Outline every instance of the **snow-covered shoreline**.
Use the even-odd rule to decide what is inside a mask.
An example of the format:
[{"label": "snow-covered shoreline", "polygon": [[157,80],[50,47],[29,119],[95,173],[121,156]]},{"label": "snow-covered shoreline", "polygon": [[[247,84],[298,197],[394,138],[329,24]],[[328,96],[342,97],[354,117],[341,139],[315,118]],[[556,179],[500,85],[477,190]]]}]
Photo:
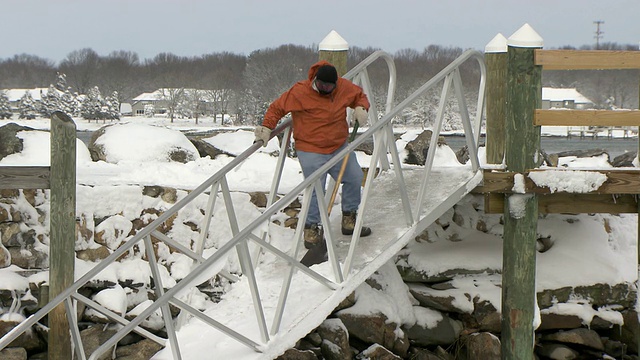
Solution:
[{"label": "snow-covered shoreline", "polygon": [[[92,161],[84,144],[80,142],[78,148],[78,215],[85,223],[88,236],[78,239],[76,250],[89,250],[104,247],[111,251],[129,236],[134,223],[148,221],[157,217],[157,212],[172,206],[164,198],[145,195],[146,188],[158,186],[179,198],[230,161],[231,155],[219,155],[214,159],[197,155],[184,135],[169,124],[160,122],[154,128],[124,121],[115,124],[130,131],[107,133],[100,142],[111,156],[108,161]],[[539,237],[548,239],[553,244],[552,249],[538,255],[538,291],[544,291],[567,287],[586,287],[599,284],[627,284],[631,289],[636,280],[637,215],[546,215],[539,222]],[[406,248],[408,256],[398,261],[424,274],[444,274],[456,269],[469,269],[471,265],[498,273],[501,269],[501,226],[498,215],[485,217],[478,215],[478,202],[471,197],[458,205],[427,230],[428,241],[417,242]],[[268,154],[277,150],[276,139],[230,175],[229,184],[244,222],[260,215],[259,209],[249,201],[249,192],[268,191],[276,158]],[[443,295],[454,297],[462,310],[470,309],[469,297],[488,301],[496,310],[500,309],[499,289],[492,278],[479,276],[475,279],[458,277],[451,280],[452,289]],[[20,132],[24,147],[22,153],[10,155],[0,160],[0,165],[47,165],[49,157],[48,134],[41,132]],[[24,195],[19,195],[12,206],[29,211],[34,216],[26,217],[23,226],[34,230],[42,239],[35,237],[34,244],[48,245],[47,223],[36,222],[38,210],[46,212],[46,195],[37,193],[32,205]],[[577,316],[586,323],[596,315],[619,325],[621,316],[595,312],[586,299],[571,298],[569,302],[543,309],[558,314]],[[237,130],[230,128],[229,132],[205,139],[229,154],[237,154],[251,145],[254,136],[249,129]],[[112,282],[146,283],[139,278],[127,279],[126,274],[144,275],[139,261],[122,262],[104,274]],[[197,237],[188,229],[202,217],[202,211],[193,207],[175,219],[174,231],[180,232],[187,245]],[[181,279],[189,267],[188,262],[166,251],[160,261],[173,265],[166,274],[165,285]],[[113,292],[107,297],[99,297],[106,305],[121,308],[123,301],[127,302],[127,310],[141,304],[140,298],[127,295],[127,291]],[[283,192],[300,182],[302,175],[296,162],[292,159],[283,176]],[[177,146],[193,153],[193,159],[183,163],[168,161],[166,151]],[[390,300],[371,297],[350,312],[369,312]],[[416,309],[397,308],[387,317],[411,327],[409,315]],[[24,280],[18,285],[16,276],[1,276],[0,288],[24,288]],[[433,324],[433,313],[416,310],[413,316],[416,323]],[[229,238],[230,230],[221,223],[214,227],[220,233],[212,234],[210,246],[214,247],[215,238]],[[199,351],[201,344],[191,343],[190,337],[181,337],[184,351]],[[203,333],[202,324],[193,321],[183,334]],[[398,142],[399,150],[420,130],[407,131]],[[453,151],[445,146],[440,161],[455,161]],[[280,228],[283,243],[292,237],[292,229]],[[239,271],[238,262],[230,259],[226,270]],[[79,260],[79,270],[92,266],[90,261]],[[360,164],[367,164],[368,155],[357,153]],[[585,159],[581,164],[601,164],[599,159]],[[20,269],[12,266],[2,271],[16,274]],[[362,289],[363,293],[380,295],[373,289]],[[41,273],[32,279],[39,282],[46,281]],[[232,322],[237,319],[231,313],[223,320]],[[79,120],[79,128],[94,127]],[[203,307],[213,306],[202,296]],[[157,355],[157,359],[167,358],[166,351]],[[203,207],[207,199],[201,199],[198,206]],[[229,295],[228,302],[240,301]],[[147,145],[134,142],[144,138]],[[102,242],[98,244],[98,232]]]}]

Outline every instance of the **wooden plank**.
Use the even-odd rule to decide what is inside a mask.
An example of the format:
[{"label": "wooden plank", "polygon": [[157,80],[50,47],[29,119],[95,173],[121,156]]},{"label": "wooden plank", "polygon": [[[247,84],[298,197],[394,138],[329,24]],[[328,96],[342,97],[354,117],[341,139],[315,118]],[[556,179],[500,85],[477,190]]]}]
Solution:
[{"label": "wooden plank", "polygon": [[507,67],[507,52],[501,53],[489,53],[485,54],[485,61],[487,69],[485,94],[486,98],[486,153],[487,163],[492,164],[499,164],[503,163],[505,148],[505,117],[506,113]]},{"label": "wooden plank", "polygon": [[599,50],[588,51],[582,50],[545,50],[537,49],[535,52],[535,64],[542,66],[544,70],[593,70],[616,69],[640,69],[640,52],[636,51],[621,51]]},{"label": "wooden plank", "polygon": [[504,199],[505,195],[500,193],[484,193],[484,212],[488,214],[504,214]]},{"label": "wooden plank", "polygon": [[0,189],[48,189],[50,186],[50,167],[46,166],[0,166]]},{"label": "wooden plank", "polygon": [[323,60],[327,61],[333,65],[336,69],[340,77],[344,75],[347,71],[347,66],[348,50],[338,50],[340,51],[319,49],[319,60]]},{"label": "wooden plank", "polygon": [[[534,195],[519,203],[523,210],[521,215],[515,216],[504,205],[503,258],[502,287],[507,290],[502,292],[501,350],[503,359],[530,359],[533,353],[533,348],[535,288],[536,247],[538,216],[538,196]],[[509,171],[522,172],[537,166],[540,148],[540,127],[533,126],[534,112],[541,104],[541,82],[542,68],[534,64],[534,49],[508,46],[506,105],[505,120],[506,135],[505,150],[505,164]],[[514,195],[506,195],[507,204]]]},{"label": "wooden plank", "polygon": [[[56,111],[51,115],[51,145],[50,236],[50,270],[49,274],[50,298],[52,299],[74,283],[75,245],[76,187],[76,125],[70,117],[62,112]],[[48,354],[48,360],[58,360],[73,359],[69,333],[70,329],[64,304],[60,304],[49,313]]]},{"label": "wooden plank", "polygon": [[[639,323],[635,330],[637,335],[636,334],[637,347],[636,351],[640,354],[640,331],[637,331],[640,329],[640,325]],[[637,246],[637,266],[640,266],[640,246]],[[637,220],[637,234],[639,240],[640,238],[640,220],[638,222]],[[639,202],[637,207],[638,219],[640,219],[640,202]],[[640,91],[639,93],[639,102],[640,100]],[[640,128],[636,130],[639,130],[639,135],[640,133]],[[639,154],[640,152],[640,146],[639,148]],[[639,142],[640,140],[640,135],[639,137]]]},{"label": "wooden plank", "polygon": [[536,109],[534,116],[534,125],[563,126],[640,126],[640,110],[618,110],[614,111],[610,110],[546,110]]},{"label": "wooden plank", "polygon": [[[616,195],[600,194],[579,194],[555,193],[551,194],[538,196],[538,212],[542,214],[562,213],[567,214],[592,213],[609,213],[613,214],[634,213],[638,213],[638,203],[635,195],[627,194]],[[485,213],[492,214],[502,214],[504,211],[504,203],[505,195],[498,193],[488,193],[484,195],[485,200],[484,205]]]},{"label": "wooden plank", "polygon": [[[588,193],[595,194],[606,194],[610,195],[619,194],[640,194],[640,170],[575,170],[571,169],[563,170],[546,170],[536,169],[532,171],[573,171],[577,172],[581,171],[598,172],[607,176],[607,180],[597,189]],[[515,172],[508,172],[488,170],[484,172],[484,178],[483,185],[476,188],[473,192],[480,193],[496,193],[507,194],[512,193]],[[547,187],[537,186],[529,177],[529,172],[524,172],[525,190],[526,193],[547,194],[551,194],[551,190]]]}]

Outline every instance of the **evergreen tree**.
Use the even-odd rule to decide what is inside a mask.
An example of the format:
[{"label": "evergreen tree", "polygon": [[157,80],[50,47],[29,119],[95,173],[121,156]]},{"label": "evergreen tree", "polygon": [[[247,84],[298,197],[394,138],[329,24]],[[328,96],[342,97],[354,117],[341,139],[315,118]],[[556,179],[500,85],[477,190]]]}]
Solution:
[{"label": "evergreen tree", "polygon": [[61,92],[64,92],[68,90],[68,87],[66,79],[66,74],[58,72],[57,73],[57,78],[55,86],[55,88]]},{"label": "evergreen tree", "polygon": [[118,93],[114,91],[111,96],[103,97],[102,96],[99,89],[96,85],[88,91],[81,107],[80,114],[84,119],[91,120],[119,120],[119,108],[120,104],[118,98]]},{"label": "evergreen tree", "polygon": [[96,120],[101,119],[102,106],[104,101],[97,86],[93,86],[95,87],[89,89],[83,102],[81,106],[80,114],[84,119],[89,120]]},{"label": "evergreen tree", "polygon": [[53,112],[62,110],[63,108],[62,103],[59,92],[54,85],[50,85],[46,93],[41,93],[40,112],[43,117],[49,117]]},{"label": "evergreen tree", "polygon": [[12,117],[12,113],[8,97],[4,91],[0,91],[0,119],[9,119]]},{"label": "evergreen tree", "polygon": [[106,108],[107,112],[102,119],[115,120],[120,120],[120,103],[118,99],[118,94],[115,90],[110,97],[105,98]]},{"label": "evergreen tree", "polygon": [[155,106],[152,104],[145,104],[144,107],[144,116],[150,118],[154,116],[155,114]]},{"label": "evergreen tree", "polygon": [[38,112],[37,109],[37,103],[33,98],[30,92],[27,90],[20,100],[18,108],[19,112],[19,119],[35,119]]},{"label": "evergreen tree", "polygon": [[67,88],[64,92],[60,97],[60,104],[62,111],[71,116],[78,116],[79,114],[80,104],[76,94],[71,94],[71,88]]}]

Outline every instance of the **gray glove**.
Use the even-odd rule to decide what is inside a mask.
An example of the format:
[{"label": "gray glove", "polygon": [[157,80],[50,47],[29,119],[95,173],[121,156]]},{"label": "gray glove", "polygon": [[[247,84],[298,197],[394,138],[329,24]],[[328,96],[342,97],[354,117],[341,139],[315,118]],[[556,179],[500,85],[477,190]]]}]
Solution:
[{"label": "gray glove", "polygon": [[271,133],[272,130],[270,128],[263,126],[256,126],[255,131],[254,129],[255,138],[254,143],[260,141],[262,141],[262,147],[266,147],[269,141]]},{"label": "gray glove", "polygon": [[366,126],[368,122],[368,114],[367,110],[363,107],[361,106],[357,106],[354,110],[353,116],[354,120],[358,122],[360,126]]}]

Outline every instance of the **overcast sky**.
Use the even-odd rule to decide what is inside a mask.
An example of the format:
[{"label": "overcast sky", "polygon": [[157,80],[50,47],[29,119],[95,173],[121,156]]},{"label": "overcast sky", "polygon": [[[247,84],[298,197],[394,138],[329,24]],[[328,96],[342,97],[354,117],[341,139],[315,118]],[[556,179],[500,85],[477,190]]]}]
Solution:
[{"label": "overcast sky", "polygon": [[0,23],[0,60],[22,53],[35,55],[58,62],[75,50],[91,48],[102,56],[117,50],[135,51],[142,59],[152,58],[159,53],[168,52],[181,56],[194,56],[225,51],[248,55],[255,50],[287,44],[316,45],[332,30],[336,30],[351,46],[379,48],[392,53],[405,48],[420,50],[431,44],[481,50],[498,32],[508,37],[527,22],[543,37],[545,49],[567,45],[578,46],[595,44],[596,20],[604,21],[600,28],[602,32],[600,41],[634,45],[640,43],[640,0],[352,0],[328,0],[318,1],[296,0],[16,0],[0,0],[2,19]]}]

